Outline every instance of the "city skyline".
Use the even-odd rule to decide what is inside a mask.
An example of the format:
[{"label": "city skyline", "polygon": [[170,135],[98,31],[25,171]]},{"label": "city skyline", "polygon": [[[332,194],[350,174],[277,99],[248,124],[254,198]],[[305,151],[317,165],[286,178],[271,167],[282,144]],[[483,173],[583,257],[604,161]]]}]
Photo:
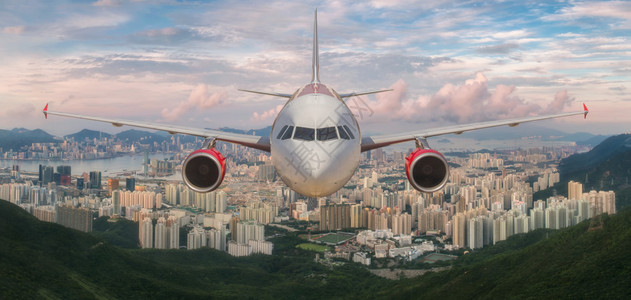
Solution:
[{"label": "city skyline", "polygon": [[[90,177],[91,192],[89,197],[74,199],[58,197],[58,192],[27,183],[0,185],[0,196],[29,210],[43,220],[56,220],[53,205],[80,205],[98,211],[100,216],[118,215],[125,210],[126,218],[140,221],[140,241],[143,247],[152,248],[155,233],[156,248],[165,248],[166,232],[158,225],[154,231],[151,219],[160,219],[164,195],[167,212],[173,207],[196,207],[204,215],[203,226],[219,229],[230,222],[231,231],[239,220],[256,222],[262,235],[262,225],[292,218],[308,221],[319,221],[319,231],[355,228],[390,232],[393,236],[410,236],[418,220],[416,235],[420,234],[453,236],[453,246],[475,249],[503,240],[512,235],[544,227],[558,229],[574,225],[603,212],[616,214],[615,195],[613,191],[583,191],[583,184],[572,181],[568,183],[568,197],[551,197],[533,202],[533,192],[550,187],[559,181],[559,175],[554,168],[534,168],[540,177],[530,186],[516,169],[506,176],[506,167],[513,170],[515,161],[529,162],[533,167],[542,161],[561,156],[559,150],[548,149],[549,153],[533,150],[501,155],[513,163],[504,167],[504,159],[485,153],[470,154],[467,158],[461,158],[459,162],[463,167],[454,171],[450,184],[444,192],[420,195],[417,191],[407,189],[390,191],[389,184],[380,182],[378,178],[390,175],[366,172],[355,181],[363,182],[363,188],[351,189],[331,199],[309,199],[296,201],[280,186],[270,186],[272,199],[249,199],[239,204],[225,215],[228,194],[222,190],[205,194],[192,193],[181,184],[164,183],[164,192],[133,191],[134,187],[118,185],[118,180]],[[233,255],[246,255],[261,251],[271,255],[270,243],[245,245],[249,238],[241,239],[232,234],[241,248],[229,250],[237,245],[228,244],[228,251]],[[98,200],[93,193],[95,179],[97,183],[108,182],[97,189],[111,193],[111,198]],[[401,253],[391,250],[390,256],[409,255],[411,259],[423,253],[403,249]],[[280,217],[278,205],[286,206],[290,206],[287,215]],[[385,158],[376,156],[375,160],[386,164],[381,168],[389,168]],[[207,245],[203,238],[195,247],[189,245],[189,250]],[[487,174],[472,178],[465,174],[482,172]],[[19,179],[19,168],[15,168],[11,175]],[[445,194],[451,194],[451,203],[444,202]],[[411,204],[411,214],[400,209]],[[501,177],[492,170],[503,168]],[[491,221],[496,223],[497,230],[491,230]],[[226,250],[225,244],[217,244],[218,249]],[[191,219],[201,226],[201,220],[196,217]],[[85,232],[92,226],[81,225]],[[394,154],[392,163],[401,158]],[[70,221],[67,226],[79,226]],[[203,236],[207,233],[200,229],[199,233]],[[238,209],[237,220],[233,217]],[[56,189],[52,183],[47,186]],[[70,168],[57,168],[63,171]]]},{"label": "city skyline", "polygon": [[[0,11],[0,39],[5,47],[2,51],[3,72],[0,103],[5,107],[0,127],[47,128],[39,111],[47,101],[56,109],[74,112],[96,112],[100,115],[145,121],[168,122],[203,128],[228,126],[242,129],[261,128],[270,125],[281,101],[237,92],[238,88],[291,92],[309,79],[310,20],[313,8],[319,5],[322,61],[322,80],[340,91],[354,91],[370,88],[394,88],[391,93],[351,101],[365,131],[389,133],[406,129],[574,110],[584,101],[592,109],[587,122],[579,118],[547,122],[541,125],[565,130],[609,134],[629,131],[625,116],[631,105],[627,93],[631,23],[629,2],[511,3],[446,3],[422,4],[404,1],[350,3],[298,4],[280,1],[265,5],[222,2],[199,4],[174,2],[144,3],[102,0],[97,2],[7,3]],[[85,127],[87,122],[57,119],[52,132],[58,134]],[[112,129],[107,125],[90,124],[91,129]]]}]

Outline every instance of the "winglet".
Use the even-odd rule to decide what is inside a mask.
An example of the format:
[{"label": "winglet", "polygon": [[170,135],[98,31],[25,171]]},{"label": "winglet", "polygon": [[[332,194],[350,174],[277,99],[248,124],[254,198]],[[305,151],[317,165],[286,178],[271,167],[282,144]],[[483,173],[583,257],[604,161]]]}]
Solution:
[{"label": "winglet", "polygon": [[314,26],[313,41],[312,74],[312,78],[311,83],[320,83],[319,72],[319,49],[318,44],[317,21],[317,7],[314,12]]},{"label": "winglet", "polygon": [[43,110],[44,115],[47,120],[47,113],[48,107],[48,103],[46,103],[45,108]]},{"label": "winglet", "polygon": [[586,105],[583,103],[584,109],[584,119],[586,119],[586,117],[589,112],[589,111]]}]

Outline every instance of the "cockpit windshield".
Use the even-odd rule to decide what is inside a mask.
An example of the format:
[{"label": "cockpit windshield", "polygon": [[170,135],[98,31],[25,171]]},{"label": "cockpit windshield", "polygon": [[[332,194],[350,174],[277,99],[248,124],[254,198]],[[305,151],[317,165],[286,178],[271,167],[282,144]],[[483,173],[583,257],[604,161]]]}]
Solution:
[{"label": "cockpit windshield", "polygon": [[338,138],[337,133],[335,127],[327,127],[323,128],[318,128],[317,131],[317,139],[320,141],[324,141],[336,139]]},{"label": "cockpit windshield", "polygon": [[298,127],[297,125],[293,139],[294,138],[295,139],[309,141],[313,141],[315,138],[315,130],[312,128]]},{"label": "cockpit windshield", "polygon": [[292,139],[307,141],[315,141],[313,140],[324,141],[335,140],[339,138],[347,140],[354,139],[354,136],[347,125],[339,126],[335,126],[319,128],[315,129],[311,128],[296,126],[294,131],[294,126],[284,125],[279,132],[275,139],[283,140]]}]

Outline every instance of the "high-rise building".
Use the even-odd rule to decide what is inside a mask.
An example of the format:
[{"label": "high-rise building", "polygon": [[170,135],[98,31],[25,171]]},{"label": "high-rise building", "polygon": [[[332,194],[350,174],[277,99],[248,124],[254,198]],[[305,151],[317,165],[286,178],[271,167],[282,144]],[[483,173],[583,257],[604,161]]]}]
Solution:
[{"label": "high-rise building", "polygon": [[139,222],[140,230],[140,244],[141,248],[153,248],[153,236],[154,238],[153,230],[153,226],[152,219],[148,217],[146,217]]},{"label": "high-rise building", "polygon": [[84,179],[80,177],[78,178],[77,179],[76,184],[76,188],[79,190],[83,190],[85,186],[84,185]]},{"label": "high-rise building", "polygon": [[544,209],[541,208],[541,206],[535,205],[535,208],[530,210],[530,223],[529,221],[530,230],[534,230],[538,229],[546,227],[545,226],[545,213]]},{"label": "high-rise building", "polygon": [[320,230],[337,230],[345,228],[350,228],[351,222],[351,209],[350,205],[345,204],[341,205],[328,205],[320,207]]},{"label": "high-rise building", "polygon": [[131,192],[135,191],[135,178],[133,177],[127,177],[126,180],[126,190],[131,191]]},{"label": "high-rise building", "polygon": [[85,208],[77,208],[69,206],[61,205],[63,206],[57,206],[56,219],[57,219],[56,223],[71,228],[85,232],[92,232],[92,224],[93,222],[92,213],[89,209]]},{"label": "high-rise building", "polygon": [[583,195],[583,187],[581,183],[573,181],[569,181],[571,182],[568,182],[568,199],[571,200],[580,200]]},{"label": "high-rise building", "polygon": [[396,214],[392,216],[392,231],[394,235],[409,235],[411,234],[412,222],[412,217],[406,212],[402,214]]},{"label": "high-rise building", "polygon": [[155,226],[154,244],[155,244],[154,248],[159,249],[168,249],[168,233],[166,223],[167,223],[165,217],[162,217],[158,218],[157,223]]},{"label": "high-rise building", "polygon": [[530,218],[525,215],[520,215],[514,219],[515,224],[514,226],[515,230],[515,234],[525,233],[529,232],[530,227],[529,220]]},{"label": "high-rise building", "polygon": [[215,196],[215,209],[214,211],[218,213],[224,213],[226,209],[227,201],[227,195],[225,191],[221,190],[222,191],[217,192]]},{"label": "high-rise building", "polygon": [[228,252],[230,255],[239,257],[240,256],[248,256],[252,254],[252,248],[253,247],[248,244],[240,244],[233,241],[229,241],[228,244]]},{"label": "high-rise building", "polygon": [[453,218],[453,244],[456,245],[460,247],[465,247],[466,245],[466,218],[464,214],[462,213],[457,213]]},{"label": "high-rise building", "polygon": [[239,244],[247,244],[249,240],[253,240],[262,241],[264,240],[264,225],[258,224],[255,222],[249,221],[247,222],[240,222],[236,224],[236,229],[237,235],[236,242]]},{"label": "high-rise building", "polygon": [[196,249],[207,246],[207,238],[206,233],[203,228],[199,226],[195,226],[188,234],[187,239],[187,249],[190,250]]},{"label": "high-rise building", "polygon": [[61,166],[57,166],[57,173],[59,173],[61,175],[66,175],[71,176],[71,166],[63,165],[59,165]]},{"label": "high-rise building", "polygon": [[[253,220],[260,224],[268,224],[273,222],[275,217],[278,215],[278,207],[270,204],[257,201],[252,201],[245,207],[239,207],[239,218],[244,221]],[[224,206],[225,204],[220,202],[220,200],[217,201],[218,206]]]},{"label": "high-rise building", "polygon": [[43,185],[47,184],[50,182],[54,182],[54,167],[50,166],[39,165],[39,182]]},{"label": "high-rise building", "polygon": [[166,226],[168,239],[167,240],[167,248],[170,249],[179,249],[180,243],[180,234],[179,221],[177,217],[172,215],[167,218]]},{"label": "high-rise building", "polygon": [[120,190],[116,190],[112,192],[112,198],[113,214],[116,215],[121,215],[121,194]]},{"label": "high-rise building", "polygon": [[109,178],[108,181],[108,190],[111,194],[111,192],[118,189],[119,187],[119,179],[115,178]]},{"label": "high-rise building", "polygon": [[276,178],[276,172],[274,166],[270,164],[263,164],[265,165],[260,165],[258,171],[257,176],[258,180],[263,181],[274,181]]},{"label": "high-rise building", "polygon": [[90,188],[95,189],[101,189],[102,186],[101,181],[101,172],[99,171],[93,171],[89,173]]},{"label": "high-rise building", "polygon": [[350,220],[350,227],[353,228],[357,228],[366,227],[366,225],[364,219],[364,211],[362,206],[358,204],[353,204],[355,205],[351,205]]},{"label": "high-rise building", "polygon": [[468,242],[468,247],[472,249],[482,248],[484,245],[484,221],[482,216],[472,218],[468,220],[468,238],[469,244]]},{"label": "high-rise building", "polygon": [[208,246],[217,250],[223,251],[227,251],[227,231],[225,227],[226,226],[224,226],[219,229],[212,229],[207,231],[208,245]]},{"label": "high-rise building", "polygon": [[267,241],[261,240],[250,240],[249,239],[248,244],[252,250],[252,253],[259,253],[267,255],[271,255],[273,250],[273,243]]}]

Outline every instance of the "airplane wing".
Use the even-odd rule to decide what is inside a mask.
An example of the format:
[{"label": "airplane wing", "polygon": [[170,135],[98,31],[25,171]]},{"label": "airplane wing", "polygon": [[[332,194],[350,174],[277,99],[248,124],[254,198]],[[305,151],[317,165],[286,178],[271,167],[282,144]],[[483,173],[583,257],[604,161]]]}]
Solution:
[{"label": "airplane wing", "polygon": [[265,92],[250,90],[243,89],[239,89],[239,91],[247,92],[252,93],[272,96],[284,98],[291,98],[292,96],[292,94],[281,93],[273,92]]},{"label": "airplane wing", "polygon": [[383,135],[362,137],[361,148],[362,152],[398,143],[448,134],[460,134],[464,132],[469,131],[506,125],[513,127],[523,123],[556,118],[578,115],[583,115],[586,117],[589,111],[583,103],[584,110],[582,111],[540,116],[518,118],[494,121],[483,122],[468,124],[449,126],[403,133]]},{"label": "airplane wing", "polygon": [[382,90],[368,91],[363,92],[359,92],[345,93],[339,94],[340,98],[347,98],[351,97],[358,96],[373,94],[391,91],[393,91],[393,89],[386,89]]},{"label": "airplane wing", "polygon": [[265,137],[250,135],[225,132],[215,130],[192,128],[180,126],[163,124],[114,119],[59,112],[49,111],[47,103],[43,111],[46,119],[48,115],[54,115],[95,121],[109,123],[116,127],[120,127],[125,125],[142,128],[164,131],[173,134],[184,134],[233,143],[268,152],[270,151],[270,144],[269,137]]}]

